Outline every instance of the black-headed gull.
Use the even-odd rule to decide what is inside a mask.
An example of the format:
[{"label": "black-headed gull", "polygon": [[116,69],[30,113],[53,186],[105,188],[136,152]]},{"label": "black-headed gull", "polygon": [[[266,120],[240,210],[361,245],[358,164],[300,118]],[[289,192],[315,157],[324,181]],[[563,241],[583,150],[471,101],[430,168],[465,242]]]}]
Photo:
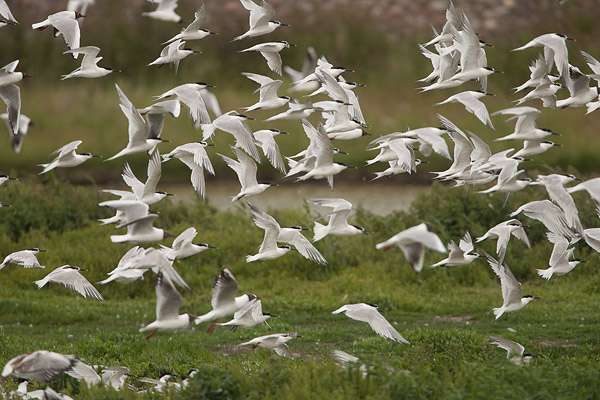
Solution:
[{"label": "black-headed gull", "polygon": [[[55,32],[55,36],[62,35],[69,49],[76,49],[80,47],[80,39],[81,35],[80,31],[80,27],[77,21],[77,19],[85,16],[76,11],[61,11],[50,15],[43,21],[31,25],[34,30],[43,30],[50,26],[54,28]],[[74,58],[78,58],[76,54],[73,54]]]}]

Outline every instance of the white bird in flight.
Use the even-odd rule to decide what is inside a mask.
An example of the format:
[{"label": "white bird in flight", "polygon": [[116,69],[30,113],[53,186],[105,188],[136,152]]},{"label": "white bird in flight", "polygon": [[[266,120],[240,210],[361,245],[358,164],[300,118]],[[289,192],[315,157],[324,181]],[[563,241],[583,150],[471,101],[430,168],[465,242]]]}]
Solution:
[{"label": "white bird in flight", "polygon": [[[7,129],[10,135],[10,139],[11,145],[15,153],[19,154],[21,150],[24,138],[27,135],[29,127],[34,125],[34,121],[24,114],[20,113],[18,119],[18,129],[17,133],[13,133],[13,129],[10,121],[8,113],[0,114],[0,120],[5,120]],[[0,90],[1,93],[1,87]]]},{"label": "white bird in flight", "polygon": [[173,37],[163,44],[167,44],[180,39],[185,41],[194,40],[199,40],[204,38],[210,35],[217,34],[217,33],[211,31],[203,28],[201,28],[205,23],[207,19],[206,9],[203,2],[198,9],[194,14],[194,19],[192,23],[185,28],[178,34]]},{"label": "white bird in flight", "polygon": [[317,198],[308,200],[308,202],[319,206],[330,208],[332,211],[319,217],[318,219],[329,216],[329,220],[326,226],[315,221],[313,242],[319,241],[327,235],[340,236],[351,236],[366,233],[365,228],[348,224],[347,219],[352,209],[352,204],[347,200],[339,198]]},{"label": "white bird in flight", "polygon": [[158,218],[158,214],[150,214],[148,205],[142,202],[133,200],[112,200],[99,203],[99,206],[109,207],[123,212],[126,220],[116,227],[118,228],[127,227],[127,235],[111,235],[110,240],[114,243],[122,243],[127,242],[135,244],[140,243],[147,243],[160,241],[168,237],[174,237],[170,233],[163,229],[157,228],[153,226],[154,221]]},{"label": "white bird in flight", "polygon": [[236,141],[235,146],[243,149],[257,161],[260,163],[260,155],[256,146],[252,132],[246,121],[253,120],[253,118],[240,114],[235,111],[231,111],[221,115],[211,123],[202,125],[203,139],[205,141],[212,137],[217,129],[232,134]]},{"label": "white bird in flight", "polygon": [[246,49],[241,50],[238,52],[258,51],[266,59],[269,69],[279,75],[282,75],[282,61],[279,52],[286,48],[295,47],[297,46],[286,41],[278,41],[276,42],[270,42],[262,43],[258,44]]},{"label": "white bird in flight", "polygon": [[25,379],[30,379],[45,383],[49,383],[59,378],[65,372],[71,370],[74,365],[79,361],[74,355],[67,355],[44,350],[38,350],[31,353],[22,354],[8,361],[3,370],[1,376],[0,383],[5,382],[8,376],[13,375]]},{"label": "white bird in flight", "polygon": [[553,250],[549,262],[549,268],[545,269],[536,269],[538,275],[545,279],[549,280],[553,275],[560,276],[567,274],[575,268],[580,263],[585,261],[572,258],[575,248],[573,247],[569,249],[569,241],[564,237],[562,235],[549,232],[547,236],[550,241],[554,244]]},{"label": "white bird in flight", "polygon": [[258,297],[253,294],[245,294],[241,296],[235,297],[238,289],[238,283],[232,273],[226,267],[216,276],[212,290],[212,294],[211,305],[213,309],[209,312],[196,318],[195,323],[197,325],[203,322],[213,320],[212,325],[207,329],[210,334],[214,331],[218,319],[231,315],[242,308],[249,302]]},{"label": "white bird in flight", "polygon": [[[55,36],[62,35],[66,43],[68,48],[72,50],[80,47],[80,39],[81,35],[80,31],[80,27],[77,21],[77,19],[85,16],[76,11],[61,11],[50,15],[43,21],[31,25],[34,30],[42,30],[52,26],[55,31]],[[73,58],[77,58],[77,54],[73,54]]]},{"label": "white bird in flight", "polygon": [[493,341],[489,343],[507,351],[507,359],[516,365],[521,365],[525,364],[528,365],[534,356],[528,353],[524,353],[524,346],[514,341],[507,339],[495,336],[488,336]]},{"label": "white bird in flight", "polygon": [[21,102],[20,89],[16,84],[26,77],[31,76],[26,73],[20,72],[15,72],[20,60],[15,60],[0,69],[0,98],[7,106],[7,120],[10,126],[10,130],[14,135],[18,135],[20,131],[20,118]]},{"label": "white bird in flight", "polygon": [[224,155],[217,153],[236,174],[241,185],[240,192],[232,198],[232,202],[244,197],[254,196],[263,192],[272,186],[277,186],[276,184],[266,183],[258,183],[256,176],[258,169],[254,160],[241,150],[235,147],[231,146],[232,150],[238,159],[237,161]]},{"label": "white bird in flight", "polygon": [[190,227],[185,230],[178,236],[174,240],[171,247],[161,245],[161,251],[171,260],[187,258],[200,253],[208,249],[215,248],[217,247],[204,243],[192,243],[198,233],[195,227]]},{"label": "white bird in flight", "polygon": [[95,155],[88,152],[77,154],[76,150],[83,140],[76,140],[61,147],[49,155],[49,157],[58,154],[56,158],[49,163],[45,164],[40,164],[38,165],[44,168],[40,174],[46,173],[56,168],[60,168],[75,167],[92,158],[99,157],[99,155]]},{"label": "white bird in flight", "polygon": [[35,282],[39,290],[48,283],[51,282],[59,283],[70,289],[80,293],[85,298],[89,298],[95,300],[103,301],[104,299],[98,291],[79,271],[85,271],[78,266],[64,265],[63,266],[56,268],[42,279]]},{"label": "white bird in flight", "polygon": [[298,252],[306,258],[314,262],[322,265],[326,265],[327,261],[322,255],[310,242],[306,237],[301,234],[301,231],[306,229],[299,226],[294,226],[290,228],[281,228],[278,222],[270,215],[247,201],[252,213],[254,222],[257,226],[265,231],[264,238],[258,253],[252,256],[247,256],[246,260],[249,262],[260,260],[271,260],[279,257],[292,250],[289,246],[278,247],[276,243],[281,242],[293,245]]},{"label": "white bird in flight", "polygon": [[287,132],[281,131],[277,129],[263,129],[265,130],[260,130],[253,133],[254,138],[257,145],[260,146],[265,156],[269,161],[273,167],[285,174],[287,171],[278,146],[274,138],[276,135],[287,135]]},{"label": "white bird in flight", "polygon": [[20,265],[26,268],[45,268],[45,266],[41,265],[38,260],[36,256],[38,254],[41,252],[46,252],[46,250],[42,250],[38,248],[33,248],[14,252],[6,256],[3,261],[0,265],[0,270],[10,263]]},{"label": "white bird in flight", "polygon": [[219,323],[218,326],[231,326],[234,331],[239,327],[250,328],[266,322],[267,319],[279,316],[268,313],[264,313],[262,310],[262,305],[261,300],[255,298],[249,302],[235,313],[233,319],[225,323]]},{"label": "white bird in flight", "polygon": [[275,351],[279,356],[285,357],[292,358],[290,350],[286,343],[290,340],[299,337],[295,331],[290,333],[280,333],[267,335],[258,337],[246,342],[240,344],[239,346],[252,346],[252,350],[253,349],[260,347]]},{"label": "white bird in flight", "polygon": [[358,303],[356,304],[347,304],[332,312],[334,314],[344,313],[348,317],[358,321],[367,322],[374,331],[379,335],[389,340],[402,344],[409,344],[409,342],[388,322],[386,318],[379,313],[377,305],[366,303]]},{"label": "white bird in flight", "polygon": [[115,84],[120,100],[120,108],[128,120],[129,124],[128,129],[128,143],[125,148],[113,156],[107,159],[106,162],[122,156],[146,151],[150,154],[155,150],[158,144],[169,141],[157,137],[149,136],[149,127],[137,109],[124,93],[119,86]]},{"label": "white bird in flight", "polygon": [[481,237],[477,238],[476,243],[479,243],[487,239],[497,239],[496,252],[498,257],[498,261],[501,265],[504,261],[504,260],[511,235],[524,242],[529,249],[531,247],[526,233],[521,222],[515,219],[512,219],[502,222],[491,228]]},{"label": "white bird in flight", "polygon": [[509,268],[506,264],[501,264],[491,256],[485,252],[484,253],[493,272],[499,277],[502,291],[503,305],[497,308],[493,308],[493,312],[497,321],[504,313],[517,312],[526,306],[527,304],[535,299],[539,299],[541,298],[530,295],[522,296],[522,285],[516,279]]},{"label": "white bird in flight", "polygon": [[108,75],[114,71],[110,68],[106,68],[98,67],[97,63],[103,58],[97,56],[100,51],[100,48],[93,46],[87,46],[85,47],[81,47],[74,49],[65,51],[63,54],[83,54],[81,66],[69,74],[62,76],[61,80],[78,77],[85,78],[99,78]]},{"label": "white bird in flight", "polygon": [[250,37],[254,37],[270,33],[281,26],[290,26],[288,25],[276,20],[270,20],[276,14],[273,9],[265,0],[261,0],[261,5],[257,5],[253,0],[240,0],[243,7],[250,12],[249,30],[243,34],[238,36],[232,40],[235,41]]},{"label": "white bird in flight", "polygon": [[253,105],[245,108],[247,112],[259,109],[270,110],[281,107],[289,103],[291,97],[285,96],[278,96],[277,91],[284,81],[278,80],[274,80],[269,77],[252,73],[243,72],[242,75],[255,82],[261,85],[259,89],[259,101]]},{"label": "white bird in flight", "polygon": [[417,272],[421,272],[424,263],[425,247],[443,253],[447,252],[445,247],[439,237],[434,233],[429,231],[427,224],[423,223],[400,232],[389,239],[376,245],[376,249],[381,249],[388,250],[394,247],[399,247],[403,252],[407,260],[415,270]]},{"label": "white bird in flight", "polygon": [[463,104],[467,111],[475,115],[479,120],[490,128],[495,129],[492,123],[487,109],[484,103],[479,99],[486,96],[494,96],[494,94],[483,92],[485,91],[465,91],[451,96],[445,100],[435,104],[438,105],[447,104],[453,102],[457,102]]},{"label": "white bird in flight", "polygon": [[206,190],[204,173],[205,169],[209,173],[214,176],[215,174],[212,164],[206,152],[205,147],[215,145],[213,144],[202,141],[201,142],[189,143],[174,148],[169,154],[162,155],[163,163],[173,158],[177,158],[191,170],[191,182],[194,189],[202,199],[206,199]]},{"label": "white bird in flight", "polygon": [[158,271],[155,288],[156,298],[156,320],[139,330],[140,332],[151,331],[146,337],[146,340],[153,336],[156,332],[183,329],[187,327],[195,320],[196,316],[188,313],[179,315],[179,311],[182,301],[181,296],[171,281],[168,275],[164,275],[162,271]]},{"label": "white bird in flight", "polygon": [[152,11],[148,12],[142,12],[142,15],[150,18],[162,21],[169,22],[180,23],[182,19],[175,11],[178,5],[178,0],[152,0],[153,3],[159,3],[156,9]]},{"label": "white bird in flight", "polygon": [[195,128],[199,128],[203,124],[210,124],[211,122],[210,117],[208,113],[207,108],[202,92],[206,92],[206,89],[215,86],[202,82],[197,82],[195,83],[191,83],[183,84],[171,89],[156,97],[156,100],[160,100],[168,97],[175,96],[178,100],[189,108],[190,114]]},{"label": "white bird in flight", "polygon": [[448,245],[449,257],[435,264],[431,265],[431,268],[442,266],[453,266],[468,265],[481,255],[475,252],[474,251],[474,246],[469,232],[466,232],[464,236],[460,241],[458,246],[453,240]]},{"label": "white bird in flight", "polygon": [[201,54],[201,52],[193,49],[184,47],[186,43],[180,39],[178,39],[165,46],[162,50],[159,57],[150,63],[149,62],[148,66],[159,65],[159,67],[165,64],[173,63],[175,72],[177,74],[180,61],[190,55],[195,54]]},{"label": "white bird in flight", "polygon": [[162,191],[156,191],[156,188],[161,176],[161,158],[157,149],[153,154],[148,163],[147,172],[147,179],[145,183],[140,181],[135,175],[127,162],[125,165],[122,175],[123,180],[131,189],[134,195],[133,199],[151,205],[156,203],[168,196],[173,196],[173,194]]}]

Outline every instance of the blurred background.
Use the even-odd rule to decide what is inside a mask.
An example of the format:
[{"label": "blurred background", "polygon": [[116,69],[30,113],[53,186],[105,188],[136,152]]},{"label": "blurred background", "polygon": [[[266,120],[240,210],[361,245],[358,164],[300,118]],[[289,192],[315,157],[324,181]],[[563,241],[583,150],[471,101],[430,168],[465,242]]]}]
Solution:
[{"label": "blurred background", "polygon": [[[263,41],[286,40],[298,46],[281,52],[284,65],[300,70],[308,45],[334,64],[355,69],[344,78],[368,85],[358,91],[369,132],[375,137],[404,129],[440,125],[435,113],[441,113],[462,128],[473,131],[486,140],[495,152],[521,143],[492,142],[494,138],[513,132],[514,123],[493,116],[496,131],[485,126],[458,104],[433,106],[452,94],[478,88],[476,83],[468,83],[457,88],[419,94],[417,80],[431,72],[430,62],[419,53],[418,45],[431,39],[430,24],[440,30],[445,21],[446,0],[270,0],[278,20],[293,25],[268,35],[232,43],[230,39],[248,30],[248,13],[237,0],[205,0],[209,20],[204,27],[220,34],[198,41],[188,42],[187,46],[203,52],[181,61],[178,74],[169,66],[159,68],[145,66],[159,56],[163,43],[192,21],[200,1],[180,0],[177,12],[186,20],[184,24],[167,23],[143,17],[141,13],[157,7],[145,0],[98,0],[88,8],[81,30],[81,46],[93,45],[101,48],[99,65],[121,70],[101,79],[72,79],[61,82],[60,77],[79,67],[79,61],[62,54],[66,47],[62,38],[54,38],[51,30],[33,31],[30,24],[43,20],[48,14],[66,9],[67,0],[6,0],[19,24],[0,29],[0,65],[20,59],[18,70],[33,75],[21,83],[22,111],[34,120],[20,155],[11,150],[7,129],[0,137],[0,171],[22,177],[37,174],[51,152],[72,140],[83,139],[80,149],[109,158],[127,144],[127,120],[120,110],[114,83],[118,83],[137,107],[144,107],[153,103],[153,97],[180,84],[199,81],[211,83],[224,112],[253,104],[258,100],[257,85],[240,75],[244,71],[275,77],[259,54],[237,52]],[[544,33],[557,32],[576,38],[577,42],[568,42],[570,63],[589,73],[580,49],[600,59],[600,7],[597,1],[572,0],[562,3],[550,0],[464,0],[454,2],[458,11],[466,13],[481,38],[495,47],[487,49],[489,65],[504,72],[490,77],[488,90],[497,96],[484,99],[490,112],[511,106],[516,98],[511,89],[528,79],[530,62],[538,56],[539,48],[516,52],[509,51]],[[591,174],[600,170],[597,154],[600,150],[599,112],[585,116],[585,108],[557,110],[543,109],[537,125],[562,133],[555,141],[565,146],[549,150],[524,167],[529,170],[549,169]],[[148,156],[144,153],[104,163],[95,159],[75,168],[55,171],[57,178],[80,184],[94,183],[118,186],[124,162],[128,161],[140,178],[144,178]],[[353,141],[336,142],[336,146],[351,153],[344,161],[359,168],[336,176],[336,183],[370,180],[384,165],[364,166],[377,153],[364,151],[372,136]],[[283,110],[249,113],[258,120],[250,123],[252,130],[277,128],[293,134],[277,138],[283,155],[294,155],[309,143],[297,121],[263,122],[267,117]],[[162,136],[172,142],[160,146],[162,154],[183,143],[201,140],[201,131],[194,129],[184,107],[180,119],[167,118]],[[208,149],[218,177],[207,177],[207,191],[210,197],[211,186],[228,180],[237,185],[235,176],[215,153],[229,154],[230,134],[217,133],[214,148]],[[406,182],[428,184],[431,176],[428,172],[446,169],[450,162],[434,154],[416,176],[397,176],[386,179],[381,183]],[[190,171],[179,161],[163,164],[163,185],[187,185]],[[259,170],[259,179],[277,183],[290,182],[264,162]],[[292,81],[286,75],[279,94],[283,96]],[[568,97],[567,89],[558,92],[559,99]],[[537,101],[524,104],[541,108],[541,103]]]}]

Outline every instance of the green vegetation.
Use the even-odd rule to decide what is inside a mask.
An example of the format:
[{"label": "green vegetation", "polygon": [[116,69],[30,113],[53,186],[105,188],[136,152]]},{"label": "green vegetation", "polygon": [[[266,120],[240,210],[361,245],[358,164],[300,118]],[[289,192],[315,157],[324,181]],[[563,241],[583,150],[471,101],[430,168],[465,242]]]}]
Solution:
[{"label": "green vegetation", "polygon": [[[62,54],[65,48],[63,40],[53,38],[49,31],[37,32],[28,29],[27,23],[36,20],[33,14],[19,26],[3,30],[5,41],[3,62],[20,59],[19,69],[30,73],[34,76],[22,83],[23,112],[36,122],[25,141],[21,155],[15,155],[8,145],[0,146],[0,170],[17,174],[40,171],[36,164],[42,163],[53,150],[72,140],[83,139],[82,151],[91,151],[107,158],[126,145],[127,121],[120,111],[114,83],[118,83],[138,107],[150,105],[154,96],[182,83],[204,81],[217,86],[212,91],[218,96],[223,111],[238,110],[257,101],[258,95],[251,95],[256,85],[239,74],[245,71],[271,75],[261,56],[236,51],[262,40],[258,38],[242,43],[229,43],[233,33],[229,25],[221,34],[190,45],[204,53],[182,61],[178,76],[169,66],[159,69],[145,66],[160,54],[161,44],[177,30],[171,25],[122,13],[120,2],[97,4],[84,23],[82,45],[98,45],[102,50],[102,65],[122,70],[100,80],[74,79],[60,82],[59,77],[78,67],[78,61]],[[332,19],[326,17],[309,27],[301,17],[291,21],[295,28],[278,30],[269,39],[288,40],[298,45],[282,54],[284,64],[300,69],[306,47],[312,45],[332,62],[356,69],[355,73],[344,75],[348,79],[367,84],[359,92],[363,112],[374,136],[425,126],[440,126],[435,113],[441,113],[461,127],[479,134],[496,152],[521,143],[496,143],[493,139],[512,132],[513,122],[505,123],[501,117],[494,117],[495,131],[488,128],[457,104],[434,107],[436,103],[459,91],[478,88],[475,83],[435,93],[418,94],[416,80],[426,76],[431,69],[429,61],[420,54],[417,45],[428,39],[428,29],[402,40],[388,36],[373,28],[377,24],[345,10]],[[533,167],[560,166],[565,169],[571,166],[586,172],[597,171],[596,150],[600,145],[596,129],[600,112],[583,117],[585,109],[543,110],[537,125],[562,133],[561,137],[551,139],[563,145],[534,158]],[[499,36],[483,32],[484,39],[496,46],[487,50],[489,65],[506,72],[489,78],[489,91],[498,96],[484,99],[490,112],[511,106],[517,98],[510,89],[524,82],[530,74],[526,66],[539,54],[536,49],[519,52],[509,51],[548,29],[544,26],[533,30]],[[555,28],[579,40],[569,44],[571,62],[585,69],[580,49],[599,57],[594,24],[583,23],[591,18],[573,4],[563,8],[563,23]],[[308,143],[299,123],[286,121],[268,124],[261,121],[275,112],[253,112],[252,129],[277,128],[293,133],[278,138],[283,155],[295,154]],[[117,179],[124,159],[105,163],[95,159],[67,172],[57,171],[58,175],[81,184],[91,175],[97,182]],[[184,106],[180,119],[167,118],[163,136],[172,142],[160,146],[163,153],[180,144],[201,139],[201,131],[193,129]],[[337,146],[351,153],[349,157],[339,156],[340,160],[363,168],[356,172],[343,172],[347,179],[371,178],[381,165],[364,168],[364,161],[375,154],[363,151],[371,137],[349,142],[339,142]],[[230,134],[216,133],[216,147],[208,150],[220,179],[234,179],[234,175],[214,153],[229,153]],[[165,179],[184,182],[186,167],[176,161],[165,164]],[[423,171],[443,168],[448,162],[436,156],[429,159],[432,164],[420,167]],[[141,154],[128,158],[134,169],[145,169],[147,156]],[[266,165],[258,171],[262,179],[282,179],[275,170]],[[285,76],[280,95],[284,95],[290,82]],[[190,13],[192,5],[182,5],[182,13]],[[541,108],[539,101],[526,104]],[[106,20],[111,22],[111,29],[105,29]],[[565,24],[569,20],[580,21],[576,24]]]},{"label": "green vegetation", "polygon": [[[330,264],[323,268],[293,253],[271,262],[245,263],[245,255],[257,251],[263,232],[255,227],[245,207],[229,212],[218,212],[209,204],[180,205],[164,201],[152,207],[161,214],[157,224],[176,234],[193,225],[200,231],[198,239],[220,247],[177,263],[176,267],[193,290],[181,292],[184,300],[181,311],[200,314],[209,310],[210,290],[214,276],[224,267],[230,268],[240,283],[240,292],[252,292],[262,297],[264,310],[282,316],[270,321],[271,329],[264,325],[250,330],[205,332],[206,325],[185,331],[158,334],[148,341],[137,329],[154,319],[154,278],[148,273],[145,280],[129,284],[113,284],[99,288],[107,300],[101,303],[87,300],[57,284],[38,291],[32,282],[65,263],[84,267],[89,281],[98,282],[114,267],[129,246],[111,244],[108,237],[114,230],[93,221],[110,213],[95,206],[101,198],[94,187],[75,187],[53,179],[45,185],[29,180],[3,185],[3,201],[13,204],[13,208],[0,210],[0,247],[3,254],[34,246],[50,250],[39,258],[48,268],[27,270],[12,264],[0,271],[0,360],[1,364],[18,354],[41,348],[76,355],[89,364],[128,366],[133,376],[157,377],[166,372],[184,376],[191,367],[201,370],[187,391],[139,395],[129,391],[117,392],[101,387],[88,388],[69,377],[52,384],[55,388],[79,395],[78,399],[171,398],[175,399],[428,398],[591,398],[598,395],[600,345],[597,335],[600,280],[597,275],[598,255],[579,242],[575,255],[588,261],[564,277],[553,277],[548,283],[536,276],[534,269],[546,267],[551,250],[540,224],[532,220],[528,232],[533,246],[529,251],[520,241],[511,241],[506,261],[527,292],[543,298],[505,320],[494,321],[491,309],[502,304],[499,284],[484,259],[465,267],[414,272],[397,249],[386,252],[376,251],[374,245],[403,229],[425,220],[435,226],[443,241],[460,238],[467,228],[476,238],[523,202],[544,197],[540,188],[532,188],[512,196],[506,208],[502,208],[502,196],[484,196],[436,184],[430,194],[421,196],[409,212],[380,217],[359,209],[352,221],[372,232],[368,237],[326,238],[316,244]],[[396,345],[374,334],[367,325],[330,312],[339,306],[357,302],[373,302],[412,344]],[[302,337],[288,342],[296,359],[281,359],[265,349],[238,349],[237,344],[259,335],[296,330]],[[522,343],[527,351],[538,356],[530,367],[516,367],[506,360],[506,352],[489,345],[487,335],[503,336]],[[326,356],[333,348],[348,351],[371,368],[365,378],[358,369],[342,370]],[[295,209],[272,212],[282,225],[309,225],[315,214],[297,204]],[[584,226],[589,227],[597,221],[591,201],[583,195],[577,197]],[[442,258],[441,254],[427,252],[426,266]],[[492,253],[496,243],[483,243],[480,247]],[[17,381],[11,380],[5,387],[14,389]],[[142,387],[133,377],[127,382]]]}]

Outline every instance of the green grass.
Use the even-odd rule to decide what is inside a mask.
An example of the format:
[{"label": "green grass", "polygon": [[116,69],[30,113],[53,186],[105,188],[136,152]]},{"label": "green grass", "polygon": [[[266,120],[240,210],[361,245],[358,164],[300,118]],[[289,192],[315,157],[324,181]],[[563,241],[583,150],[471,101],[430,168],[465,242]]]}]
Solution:
[{"label": "green grass", "polygon": [[[152,207],[161,214],[157,224],[176,234],[191,225],[200,231],[198,239],[220,247],[177,263],[176,267],[193,290],[181,292],[184,300],[181,311],[199,314],[209,311],[211,282],[221,268],[228,267],[238,279],[241,292],[252,292],[262,297],[264,310],[282,316],[270,321],[272,330],[263,325],[250,330],[205,332],[206,325],[185,331],[160,333],[148,341],[137,329],[155,319],[154,277],[128,285],[116,283],[100,288],[106,302],[89,301],[63,287],[51,286],[38,291],[32,282],[56,267],[67,263],[85,268],[88,279],[93,282],[103,279],[130,246],[110,244],[108,237],[114,228],[99,225],[93,220],[109,214],[95,205],[100,198],[95,188],[75,187],[53,179],[46,185],[27,180],[3,186],[3,200],[13,203],[13,208],[0,210],[0,246],[3,254],[34,246],[50,250],[39,258],[48,268],[28,270],[10,264],[0,272],[0,364],[21,353],[43,349],[76,355],[89,364],[128,366],[133,376],[157,377],[166,372],[182,376],[192,367],[201,369],[193,385],[181,393],[145,394],[142,398],[204,399],[399,398],[590,398],[598,395],[599,353],[597,309],[600,305],[597,255],[579,243],[575,255],[588,261],[567,275],[544,282],[533,269],[545,267],[551,251],[541,225],[533,221],[528,231],[533,249],[511,240],[506,261],[523,285],[524,291],[543,298],[505,320],[494,321],[491,309],[502,304],[500,287],[486,262],[479,260],[469,267],[414,272],[397,249],[385,252],[375,250],[374,245],[402,229],[425,220],[435,225],[443,241],[459,238],[467,228],[475,238],[525,201],[545,197],[538,187],[514,195],[503,209],[501,196],[482,196],[438,185],[415,202],[411,212],[380,217],[359,209],[351,220],[373,232],[368,237],[326,238],[316,244],[330,263],[323,268],[294,253],[270,262],[245,263],[245,255],[257,251],[263,232],[254,225],[247,209],[221,212],[200,203],[185,205],[162,202]],[[330,312],[343,304],[357,302],[375,303],[411,345],[396,345],[374,334],[367,325]],[[237,348],[238,344],[259,335],[296,330],[301,336],[288,343],[296,359],[283,359],[266,350]],[[522,343],[527,351],[538,356],[530,367],[519,368],[507,362],[505,352],[488,345],[487,335],[503,336]],[[83,399],[140,398],[134,392],[117,392],[101,387],[88,388],[69,377],[52,385]],[[358,370],[338,368],[326,355],[335,348],[354,354],[371,368],[364,379]],[[314,214],[300,203],[272,213],[282,225],[309,224]],[[597,222],[591,201],[584,196],[576,196],[586,228]],[[426,252],[426,266],[441,259],[443,255]],[[492,252],[496,243],[484,243],[479,247]],[[14,390],[17,381],[11,379],[6,387]],[[127,382],[142,387],[133,377]]]}]

